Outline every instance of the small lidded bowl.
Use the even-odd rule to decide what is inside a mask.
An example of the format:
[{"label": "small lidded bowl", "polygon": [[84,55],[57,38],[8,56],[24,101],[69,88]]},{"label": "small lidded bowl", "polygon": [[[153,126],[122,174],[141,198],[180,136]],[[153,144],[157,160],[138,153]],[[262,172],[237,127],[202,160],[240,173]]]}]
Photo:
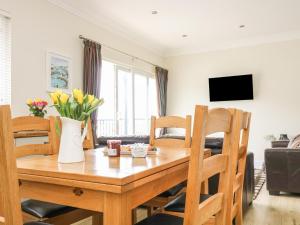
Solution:
[{"label": "small lidded bowl", "polygon": [[148,146],[142,143],[138,143],[133,145],[132,145],[131,149],[131,153],[134,158],[145,158],[147,156]]}]

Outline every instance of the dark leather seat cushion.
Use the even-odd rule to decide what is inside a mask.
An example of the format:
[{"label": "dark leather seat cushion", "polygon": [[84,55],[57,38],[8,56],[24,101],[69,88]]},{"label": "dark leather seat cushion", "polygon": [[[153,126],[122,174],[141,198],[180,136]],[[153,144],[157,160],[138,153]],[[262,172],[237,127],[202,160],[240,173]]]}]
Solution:
[{"label": "dark leather seat cushion", "polygon": [[134,225],[183,225],[183,218],[171,215],[165,214],[156,214],[141,221]]},{"label": "dark leather seat cushion", "polygon": [[159,197],[169,197],[174,196],[180,192],[186,185],[186,182],[182,182],[184,183],[181,183],[175,186],[164,192],[159,195]]},{"label": "dark leather seat cushion", "polygon": [[30,199],[30,200],[23,201],[21,205],[23,211],[29,214],[39,218],[49,218],[64,214],[65,213],[69,212],[75,209],[75,208],[67,206],[59,205],[51,203],[35,200]]},{"label": "dark leather seat cushion", "polygon": [[27,223],[23,224],[25,225],[51,225],[51,224],[40,222],[29,222]]},{"label": "dark leather seat cushion", "polygon": [[[187,193],[182,193],[176,198],[170,202],[165,206],[165,210],[167,211],[178,212],[184,213],[185,206],[186,194]],[[212,195],[205,194],[201,194],[199,203],[202,202],[203,202],[208,199]]]}]

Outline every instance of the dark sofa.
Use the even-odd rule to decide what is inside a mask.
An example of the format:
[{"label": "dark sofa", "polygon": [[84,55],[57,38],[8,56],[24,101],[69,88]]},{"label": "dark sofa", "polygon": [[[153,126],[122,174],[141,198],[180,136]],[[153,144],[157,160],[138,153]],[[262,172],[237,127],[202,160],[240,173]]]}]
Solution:
[{"label": "dark sofa", "polygon": [[[253,198],[254,194],[254,157],[253,153],[248,153],[247,158],[245,176],[244,182],[243,199],[243,212],[245,212],[252,203]],[[118,137],[102,137],[98,138],[98,142],[99,146],[105,146],[108,140],[115,139],[122,140],[122,144],[144,143],[149,144],[149,136],[120,136]],[[206,138],[205,147],[212,149],[212,155],[219,154],[221,153],[223,142],[223,138]],[[218,183],[219,177],[217,175],[209,179],[209,193],[212,194],[216,193],[218,188]],[[165,136],[174,138],[174,136],[170,135]],[[185,137],[176,136],[176,138],[183,138]]]},{"label": "dark sofa", "polygon": [[300,193],[300,149],[293,149],[287,148],[287,143],[285,148],[281,147],[266,149],[265,152],[265,161],[267,180],[267,189],[271,195],[279,195],[281,192]]}]

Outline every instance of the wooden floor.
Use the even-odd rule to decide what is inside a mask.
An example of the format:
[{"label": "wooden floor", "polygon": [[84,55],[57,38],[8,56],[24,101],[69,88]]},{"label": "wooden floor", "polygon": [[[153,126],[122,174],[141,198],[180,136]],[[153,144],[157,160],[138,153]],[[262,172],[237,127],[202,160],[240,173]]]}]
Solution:
[{"label": "wooden floor", "polygon": [[[254,202],[252,207],[249,210],[245,216],[244,221],[244,225],[300,225],[300,195],[296,196],[297,195],[292,195],[270,196],[264,186],[262,190],[258,197]],[[86,220],[76,224],[77,225],[91,225],[91,219]],[[141,211],[138,213],[138,217],[141,218],[145,215],[145,212]]]},{"label": "wooden floor", "polygon": [[283,194],[279,196],[270,196],[267,191],[265,185],[262,190],[258,197],[254,202],[252,206],[245,216],[244,221],[244,225],[300,225],[300,195],[293,195]]}]

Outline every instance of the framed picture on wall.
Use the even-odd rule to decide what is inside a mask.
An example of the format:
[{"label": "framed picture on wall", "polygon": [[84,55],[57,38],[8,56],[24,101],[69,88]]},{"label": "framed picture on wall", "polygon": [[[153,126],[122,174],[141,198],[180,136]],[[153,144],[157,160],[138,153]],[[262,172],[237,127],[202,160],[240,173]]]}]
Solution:
[{"label": "framed picture on wall", "polygon": [[56,90],[61,90],[68,93],[71,93],[72,87],[72,63],[71,58],[55,53],[51,52],[47,52],[47,91],[52,92]]}]

